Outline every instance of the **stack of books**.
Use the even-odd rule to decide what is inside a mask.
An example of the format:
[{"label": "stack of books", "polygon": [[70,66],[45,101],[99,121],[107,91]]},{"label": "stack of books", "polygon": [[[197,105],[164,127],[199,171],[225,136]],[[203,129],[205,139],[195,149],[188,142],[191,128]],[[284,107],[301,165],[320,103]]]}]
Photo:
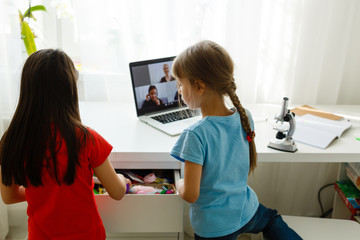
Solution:
[{"label": "stack of books", "polygon": [[351,180],[354,185],[360,190],[360,163],[354,162],[350,162],[345,164],[345,168],[347,177]]},{"label": "stack of books", "polygon": [[338,193],[338,194],[344,203],[350,211],[353,217],[351,218],[355,219],[355,216],[360,216],[360,190],[356,187],[354,185],[350,180],[345,180],[343,181],[336,181],[335,185],[335,189]]},{"label": "stack of books", "polygon": [[[348,162],[350,163],[345,163],[345,168],[346,174],[349,179],[352,183],[354,187],[356,187],[360,192],[360,163],[354,162]],[[352,219],[360,223],[360,215],[354,215],[353,214]]]}]

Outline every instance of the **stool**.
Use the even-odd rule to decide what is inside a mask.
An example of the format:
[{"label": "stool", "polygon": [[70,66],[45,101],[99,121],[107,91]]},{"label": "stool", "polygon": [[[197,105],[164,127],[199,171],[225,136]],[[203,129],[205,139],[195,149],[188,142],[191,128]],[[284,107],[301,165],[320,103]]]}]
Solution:
[{"label": "stool", "polygon": [[299,216],[282,216],[285,222],[301,236],[305,240],[322,240],[320,239],[329,240],[336,240],[347,239],[351,240],[360,239],[360,224],[352,220],[335,219],[323,218],[305,217]]},{"label": "stool", "polygon": [[[356,240],[360,239],[360,224],[352,220],[335,219],[323,218],[307,217],[299,216],[290,216],[282,215],[285,222],[294,230],[305,240]],[[251,234],[251,240],[263,240],[262,232],[258,234]]]}]

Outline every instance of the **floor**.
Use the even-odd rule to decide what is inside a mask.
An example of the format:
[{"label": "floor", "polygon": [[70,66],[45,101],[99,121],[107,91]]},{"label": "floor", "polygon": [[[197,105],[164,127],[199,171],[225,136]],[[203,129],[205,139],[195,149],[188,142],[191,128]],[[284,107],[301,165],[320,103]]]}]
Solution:
[{"label": "floor", "polygon": [[[251,240],[251,236],[246,234],[244,234],[240,236],[236,239],[239,240]],[[184,240],[191,240],[195,239],[193,237],[186,234],[184,234]]]},{"label": "floor", "polygon": [[[236,239],[238,240],[262,240],[262,238],[260,234],[258,235],[247,234],[243,234]],[[185,233],[184,236],[184,240],[192,240],[194,239],[193,236],[190,236]]]},{"label": "floor", "polygon": [[[26,234],[26,230],[20,228],[14,227],[13,226],[10,230],[8,237],[7,236],[6,240],[25,240],[27,239]],[[238,240],[252,240],[251,235],[243,234],[236,239]],[[186,234],[184,234],[184,240],[193,240],[193,236],[190,236]]]},{"label": "floor", "polygon": [[27,240],[27,229],[25,229],[22,227],[11,227],[9,231],[9,233],[7,237],[6,236],[6,240]]}]

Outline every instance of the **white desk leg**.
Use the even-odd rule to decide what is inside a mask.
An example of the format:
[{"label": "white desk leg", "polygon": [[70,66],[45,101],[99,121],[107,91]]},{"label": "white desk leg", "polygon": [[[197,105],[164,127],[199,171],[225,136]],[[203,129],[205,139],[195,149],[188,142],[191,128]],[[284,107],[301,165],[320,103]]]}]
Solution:
[{"label": "white desk leg", "polygon": [[345,168],[345,163],[337,163],[339,164],[338,169],[338,175],[337,180],[343,180],[347,179]]}]

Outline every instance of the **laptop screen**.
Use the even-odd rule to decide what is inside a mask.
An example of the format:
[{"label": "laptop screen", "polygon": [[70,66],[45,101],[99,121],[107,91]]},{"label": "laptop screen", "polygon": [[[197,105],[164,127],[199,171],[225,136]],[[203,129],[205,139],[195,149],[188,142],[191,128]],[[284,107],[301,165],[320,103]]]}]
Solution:
[{"label": "laptop screen", "polygon": [[175,57],[169,57],[165,58],[157,59],[129,63],[135,101],[136,105],[137,115],[141,116],[145,114],[152,113],[163,110],[171,109],[179,107],[178,99],[177,84],[175,78],[171,74],[171,69],[173,61]]}]

